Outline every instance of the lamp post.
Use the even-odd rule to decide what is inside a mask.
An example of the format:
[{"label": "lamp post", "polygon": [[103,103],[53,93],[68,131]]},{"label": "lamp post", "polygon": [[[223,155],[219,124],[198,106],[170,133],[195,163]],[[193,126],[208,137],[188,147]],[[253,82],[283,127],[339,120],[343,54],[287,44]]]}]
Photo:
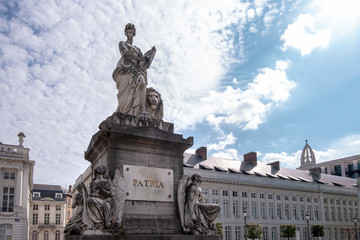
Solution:
[{"label": "lamp post", "polygon": [[307,239],[310,240],[310,226],[309,225],[310,215],[308,211],[305,216],[307,223],[307,235],[308,235]]},{"label": "lamp post", "polygon": [[247,240],[247,228],[246,223],[247,215],[247,211],[244,207],[243,209],[243,213],[245,225],[245,230],[244,228],[245,232],[245,240]]},{"label": "lamp post", "polygon": [[354,217],[353,219],[355,227],[355,236],[356,240],[359,240],[358,237],[357,220],[357,217]]}]

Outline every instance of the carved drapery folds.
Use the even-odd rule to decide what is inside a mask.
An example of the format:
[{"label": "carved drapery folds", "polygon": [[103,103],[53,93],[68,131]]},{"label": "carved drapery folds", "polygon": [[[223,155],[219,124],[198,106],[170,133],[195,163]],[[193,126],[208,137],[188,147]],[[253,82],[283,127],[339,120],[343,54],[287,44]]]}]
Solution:
[{"label": "carved drapery folds", "polygon": [[195,234],[217,234],[215,224],[214,222],[216,218],[220,211],[220,206],[217,204],[209,204],[203,203],[204,198],[200,187],[202,180],[201,176],[199,174],[195,174],[191,176],[191,179],[188,175],[184,175],[180,181],[178,189],[178,200],[181,222],[184,233]]},{"label": "carved drapery folds", "polygon": [[64,232],[74,235],[81,235],[84,230],[95,229],[120,229],[125,199],[124,191],[125,185],[123,177],[120,169],[116,168],[114,178],[111,182],[107,175],[107,168],[104,166],[99,166],[94,171],[94,180],[90,183],[89,192],[87,190],[85,185],[82,181],[78,187],[78,192],[75,196],[72,207],[75,208],[75,213],[66,226]]}]

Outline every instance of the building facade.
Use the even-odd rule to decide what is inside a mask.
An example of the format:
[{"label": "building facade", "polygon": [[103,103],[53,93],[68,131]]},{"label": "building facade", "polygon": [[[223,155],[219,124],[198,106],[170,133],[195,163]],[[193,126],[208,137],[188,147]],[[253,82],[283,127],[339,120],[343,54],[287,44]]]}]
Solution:
[{"label": "building facade", "polygon": [[0,144],[0,174],[1,178],[0,183],[0,240],[22,240],[27,239],[29,228],[29,223],[30,199],[29,194],[33,184],[33,171],[35,162],[30,160],[29,159],[29,149],[23,147],[23,140],[25,136],[22,132],[18,134],[19,140],[19,145]]},{"label": "building facade", "polygon": [[58,240],[63,239],[63,233],[66,221],[66,214],[67,208],[66,195],[60,185],[54,185],[34,184],[32,192],[32,197],[30,214],[31,222],[30,221],[29,238],[27,239],[34,240]]}]

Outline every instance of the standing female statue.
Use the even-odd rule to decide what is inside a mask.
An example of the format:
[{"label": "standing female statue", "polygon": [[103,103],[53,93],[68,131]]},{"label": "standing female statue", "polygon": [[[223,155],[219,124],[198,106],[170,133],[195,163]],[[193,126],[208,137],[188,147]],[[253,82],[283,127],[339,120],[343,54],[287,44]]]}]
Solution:
[{"label": "standing female statue", "polygon": [[126,41],[120,41],[119,48],[121,55],[121,59],[118,61],[117,66],[112,75],[118,90],[117,99],[118,97],[118,106],[116,112],[120,112],[136,116],[138,116],[145,113],[146,109],[145,105],[146,99],[145,100],[147,80],[147,68],[149,68],[156,52],[155,46],[143,55],[138,47],[132,45],[134,36],[136,35],[136,30],[134,24],[128,23],[125,28]]}]

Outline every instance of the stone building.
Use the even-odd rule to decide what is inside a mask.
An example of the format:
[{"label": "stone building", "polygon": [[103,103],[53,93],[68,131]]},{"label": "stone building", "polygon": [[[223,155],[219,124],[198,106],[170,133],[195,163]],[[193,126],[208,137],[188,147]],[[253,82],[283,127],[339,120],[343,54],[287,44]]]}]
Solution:
[{"label": "stone building", "polygon": [[30,160],[29,159],[29,149],[23,147],[23,140],[25,136],[23,132],[18,134],[19,140],[19,145],[12,145],[0,143],[0,207],[0,239],[22,240],[27,239],[29,228],[29,215],[30,201],[29,194],[33,184],[33,171],[35,162]]},{"label": "stone building", "polygon": [[66,225],[71,217],[72,217],[72,193],[71,195],[72,190],[72,186],[70,185],[68,189],[64,190],[66,205],[66,210],[65,214],[66,212],[65,225]]},{"label": "stone building", "polygon": [[[306,213],[310,215],[309,225],[316,224],[325,225],[325,239],[347,239],[355,234],[353,218],[359,216],[359,210],[358,205],[359,193],[356,180],[343,177],[325,174],[321,174],[320,169],[315,167],[308,170],[300,170],[281,168],[279,161],[267,164],[258,162],[255,151],[244,155],[244,161],[237,161],[211,157],[206,157],[206,148],[199,148],[196,154],[185,154],[184,159],[185,173],[189,175],[197,173],[203,177],[202,190],[207,202],[221,204],[221,213],[217,220],[223,223],[224,235],[224,240],[236,240],[243,239],[244,229],[244,220],[243,209],[247,209],[247,223],[255,223],[263,225],[263,240],[280,240],[280,224],[295,224],[297,229],[297,239],[307,239],[307,229]],[[308,165],[316,166],[316,162],[309,159]],[[304,151],[312,152],[311,147],[307,145]]]},{"label": "stone building", "polygon": [[30,212],[30,220],[29,240],[58,240],[63,239],[63,233],[66,221],[66,213],[67,207],[65,194],[62,188],[58,185],[54,185],[34,184],[32,192],[32,198]]}]

